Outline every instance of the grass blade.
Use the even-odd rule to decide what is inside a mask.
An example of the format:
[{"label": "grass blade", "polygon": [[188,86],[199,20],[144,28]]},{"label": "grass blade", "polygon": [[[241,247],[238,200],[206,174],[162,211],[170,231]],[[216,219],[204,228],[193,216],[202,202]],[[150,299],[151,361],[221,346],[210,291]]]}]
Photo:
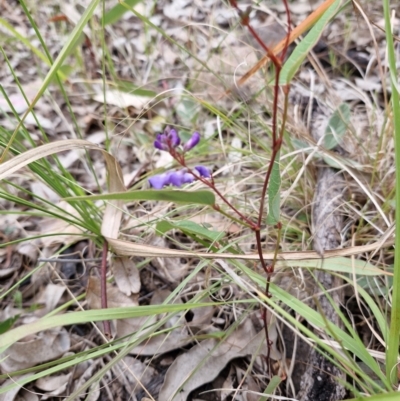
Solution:
[{"label": "grass blade", "polygon": [[100,1],[101,0],[92,0],[83,14],[79,22],[75,27],[70,35],[68,40],[62,49],[56,60],[54,62],[46,76],[38,92],[29,107],[26,111],[15,129],[11,138],[8,144],[0,158],[0,163],[2,163],[10,148],[23,122],[30,112],[32,112],[33,108],[44,93],[50,83],[58,72],[66,58],[70,54],[79,38],[85,26],[93,14]]},{"label": "grass blade", "polygon": [[[110,10],[106,13],[105,14],[103,19],[103,23],[105,26],[108,25],[112,24],[116,22],[122,17],[124,13],[128,11],[127,7],[125,7],[121,4],[117,4]],[[143,0],[126,0],[125,3],[131,7],[135,6]]]},{"label": "grass blade", "polygon": [[397,68],[391,24],[390,8],[390,4],[389,0],[383,0],[384,10],[385,26],[389,67],[391,76],[392,96],[392,114],[394,122],[395,162],[396,178],[395,185],[396,215],[395,220],[396,224],[395,241],[395,252],[394,275],[392,295],[392,301],[391,318],[386,355],[386,374],[388,379],[394,384],[398,383],[397,367],[399,351],[400,313],[400,180],[399,176],[400,172],[400,112],[399,93],[397,87]]},{"label": "grass blade", "polygon": [[134,191],[97,195],[73,197],[64,199],[70,202],[92,200],[121,200],[130,201],[135,200],[142,201],[147,200],[160,201],[164,201],[180,203],[207,205],[211,206],[215,204],[215,194],[209,191],[192,191],[194,192],[178,190],[139,190]]}]

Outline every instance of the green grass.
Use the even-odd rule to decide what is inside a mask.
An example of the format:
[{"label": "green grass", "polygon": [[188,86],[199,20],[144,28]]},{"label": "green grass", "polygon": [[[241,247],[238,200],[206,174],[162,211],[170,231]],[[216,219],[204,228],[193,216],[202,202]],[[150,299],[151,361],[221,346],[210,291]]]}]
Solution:
[{"label": "green grass", "polygon": [[[85,349],[77,348],[74,353],[40,365],[2,374],[1,379],[14,378],[0,387],[0,395],[22,385],[28,387],[38,379],[69,371],[86,361],[103,360],[102,365],[82,386],[65,395],[69,401],[90,389],[139,345],[158,338],[167,339],[188,326],[184,314],[211,307],[238,319],[226,320],[226,327],[207,332],[197,328],[187,336],[193,343],[216,337],[220,344],[229,343],[235,324],[265,307],[293,331],[313,344],[346,375],[345,387],[354,399],[395,400],[400,323],[398,264],[400,248],[397,239],[393,263],[391,249],[376,247],[377,257],[365,251],[352,257],[319,258],[314,255],[303,260],[300,252],[306,250],[311,242],[310,225],[311,205],[315,184],[312,168],[321,156],[328,164],[346,172],[353,198],[344,208],[352,221],[353,232],[347,231],[346,247],[375,243],[389,226],[400,197],[400,187],[390,188],[392,176],[383,173],[388,165],[399,171],[400,108],[394,43],[387,35],[391,101],[384,113],[389,124],[380,132],[372,132],[360,155],[338,155],[329,151],[339,140],[361,141],[352,124],[353,108],[344,103],[332,111],[329,141],[318,149],[289,115],[279,160],[275,163],[268,193],[268,219],[262,219],[263,249],[270,257],[279,247],[279,254],[289,257],[288,251],[298,252],[298,260],[277,261],[277,270],[288,277],[304,274],[303,286],[312,281],[314,269],[321,268],[341,276],[361,309],[374,317],[372,323],[363,316],[363,323],[370,328],[370,344],[364,343],[359,327],[342,308],[334,305],[342,323],[341,328],[330,322],[304,298],[293,296],[293,289],[277,282],[270,285],[271,298],[265,295],[266,278],[252,258],[242,255],[254,252],[254,238],[243,221],[209,188],[198,182],[184,189],[148,190],[147,177],[179,166],[173,161],[156,166],[159,155],[151,145],[160,121],[176,126],[186,141],[195,129],[204,134],[207,121],[214,124],[199,146],[185,156],[188,165],[206,164],[214,167],[217,188],[244,215],[256,221],[263,181],[271,155],[271,126],[267,111],[273,100],[262,107],[235,99],[232,104],[204,99],[187,89],[179,96],[154,84],[164,79],[162,66],[148,64],[148,83],[131,82],[120,76],[120,61],[140,75],[134,60],[119,60],[110,49],[110,32],[114,35],[125,14],[133,15],[147,31],[158,35],[176,52],[197,62],[200,69],[210,72],[219,83],[224,79],[192,50],[135,8],[139,1],[122,2],[108,9],[98,0],[92,0],[75,25],[68,26],[69,33],[53,61],[44,27],[37,23],[38,15],[22,0],[19,5],[34,33],[28,38],[4,18],[0,22],[9,37],[0,41],[0,50],[16,89],[30,106],[21,116],[7,97],[8,88],[0,88],[12,111],[7,117],[14,129],[0,128],[0,218],[16,214],[19,226],[32,220],[38,227],[50,218],[80,229],[76,240],[71,238],[50,250],[56,257],[78,240],[90,243],[95,257],[100,255],[104,238],[109,242],[111,254],[132,256],[142,272],[152,263],[176,263],[179,268],[183,259],[191,261],[186,270],[169,279],[169,293],[153,304],[142,303],[118,308],[90,309],[86,295],[69,292],[56,308],[42,316],[32,307],[32,297],[24,298],[24,285],[47,266],[30,262],[28,271],[19,271],[9,286],[0,290],[2,305],[22,306],[17,319],[5,318],[0,324],[0,352],[13,352],[16,342],[48,330],[77,325],[92,328],[95,338]],[[283,69],[280,83],[295,84],[308,54],[335,15],[349,9],[335,2],[297,45]],[[63,103],[62,112],[68,124],[70,136],[56,141],[40,124],[40,99],[55,104]],[[90,103],[101,86],[105,104],[93,113],[106,138],[100,147],[88,140],[77,105],[80,101]],[[20,45],[29,51],[42,82],[31,102],[24,93],[26,82],[12,62]],[[107,102],[107,91],[110,87],[149,99],[149,110],[134,111],[122,108],[117,112]],[[95,322],[145,318],[142,325],[128,336],[110,341],[102,335],[102,325],[96,326]],[[16,245],[35,243],[42,252],[46,236],[62,237],[68,229],[48,234],[25,231],[17,239],[6,236],[0,249],[16,249]],[[101,77],[94,79],[86,69],[82,39],[89,31]],[[31,182],[41,183],[72,207],[71,211],[31,189]],[[279,376],[264,381],[263,400],[270,394],[281,395]],[[390,166],[391,154],[383,155],[375,149],[384,149],[385,136],[390,137],[395,137],[395,166]],[[62,155],[79,151],[83,152],[72,169],[64,167]],[[371,288],[373,278],[381,279],[394,285],[383,294]],[[139,169],[128,190],[123,181],[129,173],[130,163]],[[385,30],[391,32],[389,2],[384,0]],[[30,112],[36,118],[37,129],[25,123]],[[224,299],[222,289],[233,288],[233,298]],[[363,178],[372,165],[373,178],[369,184]],[[111,286],[117,282],[111,270],[107,280]],[[167,248],[154,248],[153,244],[163,240]],[[23,321],[30,314],[38,318],[32,322]],[[396,226],[396,238],[400,238],[400,221]],[[274,225],[279,221],[283,224],[282,232]],[[334,304],[327,289],[321,289]],[[390,199],[382,199],[382,194],[390,194]],[[253,374],[251,363],[246,375]],[[324,334],[318,337],[312,327]],[[356,209],[360,220],[352,217]],[[373,163],[363,163],[363,156]]]}]

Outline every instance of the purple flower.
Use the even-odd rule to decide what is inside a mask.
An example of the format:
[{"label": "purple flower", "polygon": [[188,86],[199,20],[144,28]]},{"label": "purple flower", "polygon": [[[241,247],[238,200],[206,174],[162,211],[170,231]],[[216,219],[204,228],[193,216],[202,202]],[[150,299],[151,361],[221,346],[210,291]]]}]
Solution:
[{"label": "purple flower", "polygon": [[193,182],[195,178],[192,174],[188,173],[186,169],[176,171],[168,172],[162,174],[156,175],[150,178],[149,177],[149,182],[152,187],[156,189],[161,189],[166,186],[171,185],[176,187],[180,187],[184,184]]},{"label": "purple flower", "polygon": [[179,146],[181,140],[176,130],[171,128],[172,127],[167,126],[164,131],[164,133],[157,134],[156,140],[154,142],[154,147],[160,150],[167,151],[176,147]]},{"label": "purple flower", "polygon": [[190,139],[187,141],[183,147],[184,151],[188,151],[190,150],[198,144],[200,140],[200,135],[198,132],[194,132]]},{"label": "purple flower", "polygon": [[196,165],[195,169],[199,174],[202,177],[208,178],[211,177],[211,173],[209,168],[201,165],[197,166]]},{"label": "purple flower", "polygon": [[154,147],[160,150],[167,151],[168,151],[168,146],[164,137],[163,134],[159,134],[158,133],[157,138],[154,142]]},{"label": "purple flower", "polygon": [[181,187],[183,184],[190,183],[194,181],[194,176],[186,171],[186,169],[184,169],[175,172],[171,174],[169,181],[170,184],[177,187]]},{"label": "purple flower", "polygon": [[154,177],[149,178],[149,182],[152,187],[156,189],[162,189],[164,186],[169,185],[169,181],[171,173],[172,172],[168,172],[161,174],[153,176]]}]

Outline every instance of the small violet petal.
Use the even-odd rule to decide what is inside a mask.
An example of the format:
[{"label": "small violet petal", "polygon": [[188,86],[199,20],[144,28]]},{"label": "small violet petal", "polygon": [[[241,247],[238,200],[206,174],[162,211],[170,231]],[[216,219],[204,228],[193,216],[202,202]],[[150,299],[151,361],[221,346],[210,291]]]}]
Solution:
[{"label": "small violet petal", "polygon": [[195,169],[199,174],[202,177],[208,178],[211,177],[211,173],[209,168],[201,165],[197,166],[196,165]]},{"label": "small violet petal", "polygon": [[174,186],[179,187],[180,187],[184,184],[193,182],[194,181],[194,177],[189,173],[185,170],[181,170],[172,173],[169,179],[169,183]]},{"label": "small violet petal", "polygon": [[157,141],[154,141],[154,147],[157,149],[165,151],[168,151],[168,145],[159,140],[155,140]]},{"label": "small violet petal", "polygon": [[187,172],[186,171],[183,175],[183,180],[182,178],[183,183],[192,183],[194,180],[195,179],[193,175]]},{"label": "small violet petal", "polygon": [[184,151],[188,151],[190,150],[198,144],[200,140],[200,135],[198,132],[194,132],[190,139],[185,143],[184,148],[183,146]]},{"label": "small violet petal", "polygon": [[172,148],[176,148],[180,144],[181,140],[176,130],[174,129],[170,129],[168,135],[167,133],[168,138],[168,142]]},{"label": "small violet petal", "polygon": [[176,130],[172,129],[171,127],[167,126],[162,134],[161,133],[157,134],[156,139],[154,142],[154,147],[159,150],[168,151],[172,148],[176,148],[180,144],[181,140]]},{"label": "small violet petal", "polygon": [[148,180],[151,186],[156,189],[161,189],[165,186],[169,184],[171,174],[169,171],[168,173],[160,174],[149,178]]}]

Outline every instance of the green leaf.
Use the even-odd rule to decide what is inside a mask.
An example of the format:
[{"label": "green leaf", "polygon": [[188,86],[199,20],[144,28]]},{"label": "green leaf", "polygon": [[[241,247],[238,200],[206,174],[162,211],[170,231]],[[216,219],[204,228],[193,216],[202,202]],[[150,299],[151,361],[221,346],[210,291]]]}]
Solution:
[{"label": "green leaf", "polygon": [[360,397],[348,400],[349,401],[364,401],[362,400],[369,401],[398,401],[399,397],[399,392],[393,392],[391,393],[387,393],[374,395],[366,397]]},{"label": "green leaf", "polygon": [[[267,387],[265,389],[263,393],[263,394],[268,395],[269,395],[273,394],[282,381],[282,379],[278,376],[273,376],[270,380]],[[259,401],[266,401],[270,398],[268,396],[264,396],[259,398]]]},{"label": "green leaf", "polygon": [[270,225],[274,225],[279,222],[280,212],[280,188],[281,184],[280,167],[280,152],[278,152],[275,159],[270,178],[268,189],[268,199],[269,207],[268,212],[267,219],[266,223]]},{"label": "green leaf", "polygon": [[347,130],[349,124],[350,118],[350,106],[346,103],[342,103],[338,108],[333,114],[329,120],[328,126],[325,131],[324,142],[324,147],[329,150],[332,149],[341,143],[344,136]]},{"label": "green leaf", "polygon": [[139,87],[136,86],[130,82],[122,80],[114,80],[113,84],[116,85],[117,89],[130,94],[139,96],[152,98],[156,96],[157,96],[157,92]]},{"label": "green leaf", "polygon": [[198,236],[203,237],[213,242],[220,240],[225,234],[222,232],[208,230],[208,229],[194,222],[190,221],[183,221],[171,223],[167,221],[162,221],[157,223],[156,230],[162,234],[163,234],[172,229],[179,229],[186,233],[193,234]]},{"label": "green leaf", "polygon": [[10,34],[22,43],[29,49],[39,58],[45,63],[48,65],[51,65],[51,63],[47,56],[34,46],[31,41],[30,38],[26,38],[14,28],[11,24],[4,19],[0,17],[0,26],[2,26],[3,27],[5,31],[9,31]]},{"label": "green leaf", "polygon": [[176,111],[178,115],[183,122],[184,124],[191,125],[195,121],[199,106],[197,101],[196,100],[189,97],[187,98],[184,97],[179,103],[176,107]]},{"label": "green leaf", "polygon": [[182,311],[200,307],[220,305],[220,303],[200,303],[199,303],[148,305],[131,307],[117,308],[101,309],[66,313],[61,315],[45,317],[30,323],[15,328],[5,333],[0,336],[0,353],[2,353],[10,346],[21,339],[37,332],[47,330],[55,327],[83,323],[117,319],[124,319],[134,317],[149,316],[178,311]]},{"label": "green leaf", "polygon": [[372,279],[367,277],[363,277],[358,280],[358,285],[369,293],[375,296],[389,296],[390,293],[393,286],[393,276],[388,276],[383,279],[378,277],[377,279]]},{"label": "green leaf", "polygon": [[399,211],[400,207],[400,182],[399,178],[400,170],[400,96],[398,84],[398,66],[397,62],[398,52],[397,45],[394,44],[392,25],[392,8],[389,0],[384,0],[383,3],[385,25],[387,56],[392,88],[391,99],[392,108],[389,112],[391,115],[391,127],[390,131],[393,132],[395,151],[395,169],[396,173],[395,186],[396,213],[395,220],[396,225],[395,236],[394,275],[391,304],[390,317],[390,327],[388,340],[386,344],[386,372],[387,376],[391,381],[393,388],[397,388],[399,383],[398,372],[399,339],[400,325],[400,215]]},{"label": "green leaf", "polygon": [[16,320],[18,320],[18,319],[20,315],[18,313],[18,315],[11,317],[1,322],[0,323],[0,334],[2,334],[6,332],[12,327]]},{"label": "green leaf", "polygon": [[286,85],[291,81],[298,70],[303,63],[304,60],[308,54],[316,44],[329,21],[334,17],[338,10],[342,0],[336,0],[321,17],[315,24],[304,39],[300,42],[284,65],[281,72],[279,82],[280,85]]},{"label": "green leaf", "polygon": [[[287,320],[292,324],[317,343],[320,348],[332,356],[337,361],[344,361],[349,362],[345,354],[340,351],[336,351],[332,346],[324,343],[311,331],[288,313],[279,305],[284,305],[295,311],[307,322],[312,326],[320,329],[335,339],[340,339],[341,346],[352,353],[369,366],[374,372],[385,384],[388,389],[388,382],[381,370],[380,366],[370,354],[355,331],[351,329],[349,333],[332,323],[327,328],[327,320],[320,312],[315,310],[291,294],[272,283],[271,282],[270,289],[272,297],[267,297],[261,291],[259,295],[266,303],[274,308],[274,311]],[[256,284],[263,288],[265,287],[266,280],[264,276],[241,264],[241,270]],[[373,381],[369,383],[375,385]]]},{"label": "green leaf", "polygon": [[65,60],[73,51],[78,40],[85,26],[92,16],[100,0],[92,0],[87,6],[80,19],[69,36],[68,39],[62,48],[56,59],[51,66],[42,83],[35,97],[32,101],[29,107],[25,112],[18,123],[3,153],[2,157],[7,154],[12,144],[26,117],[30,114],[41,97],[49,85],[54,79],[55,75],[58,74],[62,77],[59,71]]},{"label": "green leaf", "polygon": [[[333,155],[331,154],[320,152],[315,152],[312,148],[315,146],[301,140],[291,139],[293,146],[297,149],[301,149],[307,154],[314,152],[314,158],[322,158],[326,164],[333,168],[338,169],[342,169],[343,165],[365,172],[365,166],[355,161],[348,158],[343,157],[336,154]],[[339,164],[338,159],[340,162]]]},{"label": "green leaf", "polygon": [[[103,24],[106,25],[112,24],[117,21],[122,17],[124,13],[128,11],[127,7],[123,5],[119,4],[117,4],[110,10],[104,14],[103,20]],[[142,1],[143,0],[127,0],[123,2],[129,6],[133,7]]]},{"label": "green leaf", "polygon": [[59,68],[58,73],[63,79],[65,82],[68,78],[75,70],[74,66],[68,64],[64,64]]},{"label": "green leaf", "polygon": [[203,190],[199,191],[165,190],[136,190],[138,191],[119,192],[106,194],[86,196],[69,197],[63,199],[71,202],[89,200],[93,201],[98,200],[121,200],[130,201],[134,200],[141,201],[149,200],[160,201],[166,201],[178,203],[196,204],[203,205],[215,205],[215,196],[212,192]]}]

